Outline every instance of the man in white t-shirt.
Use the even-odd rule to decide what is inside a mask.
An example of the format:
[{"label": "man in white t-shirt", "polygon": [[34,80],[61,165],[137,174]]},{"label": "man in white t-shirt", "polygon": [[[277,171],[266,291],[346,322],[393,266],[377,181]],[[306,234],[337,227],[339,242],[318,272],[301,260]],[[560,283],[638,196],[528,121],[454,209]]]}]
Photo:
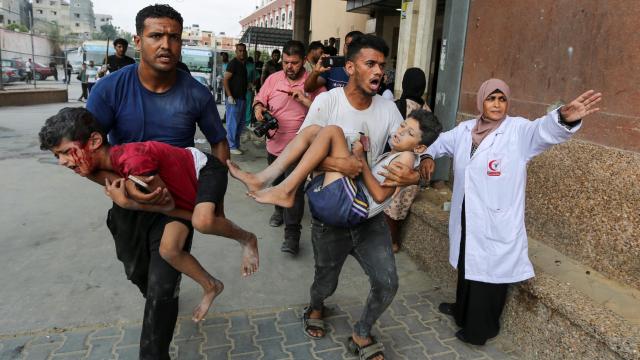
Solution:
[{"label": "man in white t-shirt", "polygon": [[[359,321],[355,325],[351,339],[352,347],[376,356],[371,359],[382,359],[382,345],[374,343],[370,334],[371,328],[393,300],[398,286],[398,280],[389,231],[382,215],[378,215],[351,229],[333,227],[314,219],[312,227],[312,241],[314,249],[315,269],[314,281],[310,289],[311,302],[305,313],[305,331],[308,336],[316,338],[325,336],[325,328],[322,321],[323,301],[333,294],[337,286],[341,268],[348,255],[354,255],[369,278],[371,289]],[[317,97],[311,106],[301,130],[312,125],[336,125],[342,128],[349,144],[363,133],[369,137],[370,147],[367,158],[375,159],[383,153],[390,134],[404,121],[394,104],[376,95],[384,73],[385,58],[388,54],[388,48],[383,39],[367,34],[353,41],[348,48],[345,70],[349,73],[349,81],[344,88],[336,88]],[[350,158],[337,159],[328,157],[321,166],[321,170],[348,173]]]}]

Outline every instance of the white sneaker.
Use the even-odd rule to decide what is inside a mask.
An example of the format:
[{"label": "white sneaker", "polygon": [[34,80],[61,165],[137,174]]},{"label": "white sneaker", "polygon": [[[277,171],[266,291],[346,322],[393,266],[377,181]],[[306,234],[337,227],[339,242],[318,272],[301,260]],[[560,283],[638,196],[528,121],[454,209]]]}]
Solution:
[{"label": "white sneaker", "polygon": [[230,149],[230,153],[234,155],[242,155],[243,153],[243,151],[239,149],[232,149],[234,148]]}]

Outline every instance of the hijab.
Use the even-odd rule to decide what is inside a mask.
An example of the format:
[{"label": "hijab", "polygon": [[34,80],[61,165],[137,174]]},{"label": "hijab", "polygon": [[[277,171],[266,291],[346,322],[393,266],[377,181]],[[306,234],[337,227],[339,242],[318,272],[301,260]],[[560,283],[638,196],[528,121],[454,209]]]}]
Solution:
[{"label": "hijab", "polygon": [[510,99],[510,88],[505,82],[499,79],[489,79],[482,84],[477,94],[477,107],[480,114],[477,119],[477,121],[472,131],[472,141],[474,145],[479,146],[483,139],[499,127],[506,117],[506,112],[504,117],[497,121],[485,120],[483,117],[483,105],[486,98],[497,90],[498,91],[504,94],[507,99],[507,110]]},{"label": "hijab", "polygon": [[419,104],[418,108],[422,107],[425,103],[423,97],[426,87],[426,76],[423,70],[414,67],[406,70],[402,82],[402,96],[396,101],[396,105],[404,118],[408,114],[407,107],[412,101]]}]

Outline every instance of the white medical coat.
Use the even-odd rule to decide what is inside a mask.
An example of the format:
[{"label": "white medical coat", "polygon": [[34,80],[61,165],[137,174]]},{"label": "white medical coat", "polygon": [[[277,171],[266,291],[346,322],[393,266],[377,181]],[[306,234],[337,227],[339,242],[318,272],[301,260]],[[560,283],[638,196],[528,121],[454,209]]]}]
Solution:
[{"label": "white medical coat", "polygon": [[476,123],[475,119],[463,122],[453,129],[444,133],[428,148],[427,153],[434,158],[445,156],[453,157],[454,175],[453,193],[449,223],[449,234],[450,246],[449,261],[453,267],[457,268],[461,236],[461,211],[464,198],[466,224],[465,279],[491,283],[511,283],[525,280],[534,276],[533,268],[528,256],[528,244],[525,226],[525,192],[528,161],[551,146],[565,141],[580,128],[580,123],[569,130],[558,122],[558,111],[554,110],[543,117],[533,121],[518,117],[507,117],[499,127],[484,139],[472,157],[470,155],[472,141],[471,132]]}]

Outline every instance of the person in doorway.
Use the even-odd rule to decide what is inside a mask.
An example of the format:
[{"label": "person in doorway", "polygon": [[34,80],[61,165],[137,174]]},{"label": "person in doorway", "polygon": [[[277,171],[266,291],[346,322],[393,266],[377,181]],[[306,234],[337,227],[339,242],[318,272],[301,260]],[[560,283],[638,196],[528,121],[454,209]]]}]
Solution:
[{"label": "person in doorway", "polygon": [[[327,53],[317,62],[305,83],[305,91],[310,92],[314,91],[324,86],[328,91],[336,87],[345,87],[349,80],[349,75],[345,67],[326,67],[322,66],[322,58],[329,55]],[[345,55],[347,52],[347,48],[352,41],[358,37],[363,35],[363,33],[359,31],[352,31],[346,34],[343,52]]]},{"label": "person in doorway", "polygon": [[324,48],[321,42],[317,41],[314,41],[309,44],[305,61],[304,66],[306,73],[311,73],[315,65],[320,59],[324,53]]},{"label": "person in doorway", "polygon": [[272,74],[282,70],[282,65],[280,62],[281,53],[279,49],[274,49],[271,54],[271,58],[264,64],[262,73],[261,78],[261,84],[264,84],[267,78]]},{"label": "person in doorway", "polygon": [[112,73],[128,65],[135,64],[135,60],[125,54],[128,48],[128,41],[122,38],[118,38],[113,41],[113,45],[115,50],[115,54],[107,57],[106,62],[108,72]]},{"label": "person in doorway", "polygon": [[[140,53],[140,63],[125,67],[106,77],[97,83],[87,104],[87,109],[93,114],[103,130],[108,133],[110,143],[114,145],[144,141],[157,141],[180,147],[194,147],[195,129],[199,128],[210,144],[211,154],[224,164],[229,157],[229,152],[225,130],[220,119],[212,94],[188,73],[175,69],[181,53],[182,16],[169,5],[151,5],[140,10],[136,16],[136,34],[134,38],[136,48]],[[145,307],[140,340],[139,359],[167,360],[178,314],[180,274],[159,255],[159,245],[165,225],[169,219],[166,215],[151,212],[126,210],[115,204],[109,212],[107,225],[112,233],[118,258],[123,262],[128,279],[138,286],[145,299]],[[157,190],[148,195],[134,190],[127,195],[138,202],[165,205],[167,201],[165,192]],[[90,178],[104,185],[104,179],[116,180],[118,176],[112,173],[99,172]],[[189,252],[192,236],[192,231],[182,249]],[[216,207],[220,214],[224,214],[223,203]]]},{"label": "person in doorway", "polygon": [[438,308],[440,312],[454,317],[457,325],[461,328],[455,335],[461,341],[480,346],[498,334],[500,327],[499,320],[504,307],[509,284],[526,280],[534,276],[533,267],[528,257],[525,223],[525,194],[527,165],[530,160],[550,147],[568,140],[581,127],[582,119],[598,111],[597,105],[603,96],[591,90],[584,93],[569,103],[534,121],[508,115],[512,94],[507,84],[500,79],[489,79],[482,84],[477,94],[477,107],[480,114],[474,119],[462,122],[453,129],[442,134],[429,148],[426,153],[435,159],[444,156],[453,157],[454,186],[449,223],[449,261],[458,271],[458,278],[455,303],[441,303]]},{"label": "person in doorway", "polygon": [[[204,319],[213,301],[223,290],[223,283],[209,274],[189,252],[183,249],[192,226],[201,233],[226,237],[237,241],[244,247],[241,271],[243,276],[252,275],[258,268],[257,240],[255,235],[240,228],[215,210],[222,203],[227,183],[227,168],[216,159],[194,148],[185,149],[158,142],[151,141],[110,146],[104,133],[91,113],[83,108],[64,108],[46,121],[39,134],[41,150],[51,150],[60,164],[72,170],[81,176],[86,177],[99,170],[113,172],[122,177],[110,183],[107,178],[105,192],[118,206],[126,209],[160,212],[172,218],[165,226],[159,246],[159,255],[174,268],[197,282],[203,289],[203,298],[193,311],[192,320],[198,322]],[[149,191],[166,187],[175,201],[163,207],[139,203],[127,197],[127,192],[137,185],[128,176],[140,177],[155,173],[153,181],[146,185]]]},{"label": "person in doorway", "polygon": [[223,82],[226,95],[225,113],[227,128],[227,137],[230,149],[230,153],[236,155],[242,155],[243,151],[240,148],[240,140],[241,134],[245,126],[245,117],[246,95],[248,87],[248,77],[245,65],[247,54],[246,45],[242,43],[236,44],[236,57],[230,61],[226,69]]},{"label": "person in doorway", "polygon": [[[284,148],[296,137],[311,104],[320,91],[306,95],[303,90],[305,80],[307,75],[302,66],[305,53],[304,45],[298,41],[288,41],[283,48],[283,70],[277,72],[268,78],[256,97],[253,107],[256,119],[260,122],[264,122],[264,113],[267,112],[278,120],[278,129],[272,130],[266,140],[267,162],[271,164],[278,159]],[[268,224],[277,227],[285,223],[284,240],[281,246],[281,251],[295,255],[299,252],[299,245],[301,233],[301,223],[304,212],[304,193],[302,187],[296,192],[293,206],[286,208],[276,206]],[[284,177],[280,176],[273,181],[273,185],[280,183]],[[293,169],[292,165],[284,173],[286,177]]]}]

